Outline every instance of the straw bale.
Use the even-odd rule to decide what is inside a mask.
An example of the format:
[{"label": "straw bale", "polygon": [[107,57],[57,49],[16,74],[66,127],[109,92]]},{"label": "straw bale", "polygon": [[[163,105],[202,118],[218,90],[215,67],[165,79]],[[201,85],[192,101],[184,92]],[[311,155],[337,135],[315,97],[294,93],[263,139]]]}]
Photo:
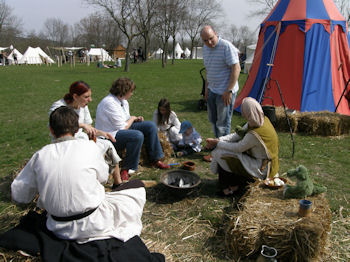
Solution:
[{"label": "straw bale", "polygon": [[[283,107],[276,107],[275,111],[276,113],[276,122],[275,126],[276,130],[285,132],[289,132],[290,130],[287,120],[285,112]],[[301,113],[298,111],[294,111],[293,113],[289,112],[287,112],[287,114],[292,130],[293,133],[297,132],[298,127],[298,123]]]},{"label": "straw bale", "polygon": [[[350,133],[350,116],[340,114],[327,111],[313,112],[305,112],[293,111],[292,113],[288,111],[287,113],[293,132],[298,132],[305,133],[309,135],[333,136],[337,136]],[[283,107],[276,107],[275,111],[276,113],[276,130],[284,132],[290,132],[285,113]]]},{"label": "straw bale", "polygon": [[314,135],[331,136],[336,136],[341,135],[340,122],[339,114],[332,113],[327,111],[322,111],[320,112],[307,112],[303,113],[299,121],[298,127],[299,131],[305,133]]},{"label": "straw bale", "polygon": [[[162,132],[158,132],[158,135],[162,149],[164,154],[164,158],[162,159],[166,162],[170,162],[169,161],[173,153],[173,149],[165,134]],[[148,164],[149,162],[147,154],[145,147],[145,145],[143,145],[141,150],[139,163],[142,165]],[[120,150],[119,149],[118,154],[122,159],[125,158],[126,152],[125,148],[124,150]]]},{"label": "straw bale", "polygon": [[307,198],[313,202],[311,217],[300,218],[297,214],[299,204],[297,199],[283,199],[283,189],[273,190],[267,188],[258,182],[250,186],[251,187],[241,201],[241,210],[234,215],[229,223],[226,233],[226,246],[236,259],[247,257],[255,257],[260,251],[263,244],[277,249],[278,253],[277,259],[280,261],[308,261],[320,258],[323,254],[331,227],[331,212],[327,200],[323,194]]},{"label": "straw bale", "polygon": [[[164,155],[164,156],[163,160],[166,162],[170,159],[173,153],[173,149],[164,132],[158,132],[158,135],[159,139]],[[143,144],[140,156],[140,164],[143,165],[148,163],[148,159],[145,147]]]}]

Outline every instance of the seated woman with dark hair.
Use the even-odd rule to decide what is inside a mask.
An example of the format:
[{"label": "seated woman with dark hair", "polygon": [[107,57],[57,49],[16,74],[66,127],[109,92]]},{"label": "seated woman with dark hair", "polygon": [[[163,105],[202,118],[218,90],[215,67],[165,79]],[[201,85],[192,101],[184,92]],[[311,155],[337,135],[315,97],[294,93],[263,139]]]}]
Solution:
[{"label": "seated woman with dark hair", "polygon": [[[68,106],[74,109],[74,111],[78,114],[79,120],[79,130],[73,135],[77,138],[89,140],[89,139],[93,139],[97,144],[103,153],[106,153],[112,168],[114,168],[112,175],[114,180],[113,188],[119,185],[123,182],[122,181],[118,164],[121,159],[120,158],[111,142],[115,141],[113,136],[106,132],[97,129],[92,126],[93,121],[88,108],[88,104],[92,101],[91,94],[91,90],[90,86],[86,83],[82,81],[77,81],[72,83],[69,90],[69,93],[65,94],[63,98],[53,103],[49,111],[49,116],[56,108],[63,106]],[[111,141],[107,140],[110,139]]]},{"label": "seated woman with dark hair", "polygon": [[117,150],[121,150],[126,149],[126,155],[123,161],[123,165],[121,173],[122,177],[128,174],[129,169],[137,170],[138,166],[141,148],[144,142],[148,158],[154,167],[162,169],[167,169],[171,167],[159,160],[165,157],[158,137],[158,131],[156,125],[150,121],[144,121],[143,116],[131,116],[129,110],[129,105],[128,101],[136,88],[134,82],[127,78],[120,78],[114,81],[110,89],[110,94],[105,97],[98,105],[96,113],[96,128],[110,133],[114,135],[116,141],[114,144]]},{"label": "seated woman with dark hair", "polygon": [[229,195],[238,189],[238,185],[243,185],[248,181],[253,181],[256,179],[260,179],[264,180],[268,177],[273,177],[277,174],[279,169],[278,148],[278,136],[273,126],[269,120],[264,114],[261,106],[254,98],[248,97],[242,100],[241,110],[242,116],[247,120],[247,124],[243,127],[243,131],[239,133],[234,133],[218,138],[209,138],[206,140],[207,144],[207,148],[213,149],[212,154],[213,159],[211,163],[211,169],[213,173],[218,173],[220,186],[224,195]]}]

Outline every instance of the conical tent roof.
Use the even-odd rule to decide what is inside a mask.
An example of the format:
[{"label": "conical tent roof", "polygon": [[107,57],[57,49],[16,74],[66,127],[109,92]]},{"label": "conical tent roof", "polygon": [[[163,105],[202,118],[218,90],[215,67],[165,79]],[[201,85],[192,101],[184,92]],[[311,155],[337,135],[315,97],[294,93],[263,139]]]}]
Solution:
[{"label": "conical tent roof", "polygon": [[18,60],[18,63],[21,64],[41,64],[45,62],[50,63],[54,63],[54,61],[39,47],[34,48],[29,46],[23,55],[21,59]]},{"label": "conical tent roof", "polygon": [[253,97],[263,104],[273,104],[277,106],[283,105],[278,89],[280,86],[285,104],[289,108],[302,111],[319,111],[326,110],[334,112],[336,108],[338,113],[350,115],[349,102],[346,98],[340,99],[346,84],[350,77],[350,54],[347,39],[347,25],[345,19],[340,13],[332,0],[279,0],[269,15],[265,18],[260,27],[259,37],[252,66],[246,83],[236,100],[235,107],[238,111],[243,98],[248,96]]},{"label": "conical tent roof", "polygon": [[9,59],[7,60],[12,60],[13,62],[11,63],[14,63],[14,54],[16,55],[17,59],[18,62],[23,56],[16,48],[12,50],[12,51],[7,58]]}]

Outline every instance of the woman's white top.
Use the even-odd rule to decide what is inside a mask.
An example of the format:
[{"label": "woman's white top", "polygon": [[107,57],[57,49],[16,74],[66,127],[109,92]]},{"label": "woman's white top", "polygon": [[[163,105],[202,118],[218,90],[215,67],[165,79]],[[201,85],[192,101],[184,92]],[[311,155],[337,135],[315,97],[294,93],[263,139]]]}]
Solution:
[{"label": "woman's white top", "polygon": [[129,104],[127,100],[119,100],[115,95],[110,94],[105,97],[102,100],[97,106],[95,127],[100,130],[111,133],[114,137],[119,130],[123,130],[127,126],[127,122],[130,118],[129,108]]},{"label": "woman's white top", "polygon": [[[96,143],[99,147],[101,151],[101,152],[105,153],[109,150],[110,150],[112,159],[113,159],[113,164],[120,163],[121,159],[117,153],[112,143],[108,140],[103,137],[96,139]],[[86,107],[76,109],[72,108],[78,114],[79,118],[78,122],[91,125],[93,122],[87,105]],[[56,109],[62,106],[68,106],[64,99],[63,98],[53,103],[49,111],[49,116]],[[79,128],[78,132],[76,133],[74,137],[77,138],[82,139],[89,140],[89,138],[87,134],[83,131],[83,128]],[[53,140],[53,136],[50,134],[52,138]]]},{"label": "woman's white top", "polygon": [[162,124],[158,125],[158,110],[155,110],[153,114],[153,121],[156,125],[158,127],[158,131],[164,132],[169,140],[171,141],[169,142],[175,143],[179,142],[182,138],[182,134],[179,133],[181,125],[181,123],[178,118],[175,112],[173,111],[170,112],[169,119],[167,123]]}]

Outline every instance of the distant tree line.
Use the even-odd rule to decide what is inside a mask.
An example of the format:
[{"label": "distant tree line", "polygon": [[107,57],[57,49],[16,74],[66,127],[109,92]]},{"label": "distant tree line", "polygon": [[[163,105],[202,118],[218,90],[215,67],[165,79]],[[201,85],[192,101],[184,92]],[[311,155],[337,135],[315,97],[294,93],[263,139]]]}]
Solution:
[{"label": "distant tree line", "polygon": [[179,42],[183,47],[187,46],[192,53],[194,47],[201,45],[200,32],[201,28],[207,24],[213,25],[221,36],[233,42],[243,53],[245,45],[255,43],[255,38],[252,32],[245,26],[240,28],[231,25],[222,19],[223,11],[219,0],[88,0],[81,0],[86,4],[96,7],[96,12],[82,19],[78,23],[71,25],[58,18],[50,18],[45,21],[39,32],[34,31],[24,32],[22,20],[13,15],[13,10],[7,5],[5,0],[0,0],[0,46],[8,46],[12,44],[22,52],[29,46],[39,46],[44,49],[50,46],[79,46],[88,48],[92,46],[99,47],[105,46],[106,50],[112,50],[121,44],[126,48],[126,56],[125,71],[129,71],[129,58],[133,48],[142,47],[144,55],[161,47],[163,49],[162,62],[162,67],[166,67],[168,55],[175,58],[175,43]]}]

